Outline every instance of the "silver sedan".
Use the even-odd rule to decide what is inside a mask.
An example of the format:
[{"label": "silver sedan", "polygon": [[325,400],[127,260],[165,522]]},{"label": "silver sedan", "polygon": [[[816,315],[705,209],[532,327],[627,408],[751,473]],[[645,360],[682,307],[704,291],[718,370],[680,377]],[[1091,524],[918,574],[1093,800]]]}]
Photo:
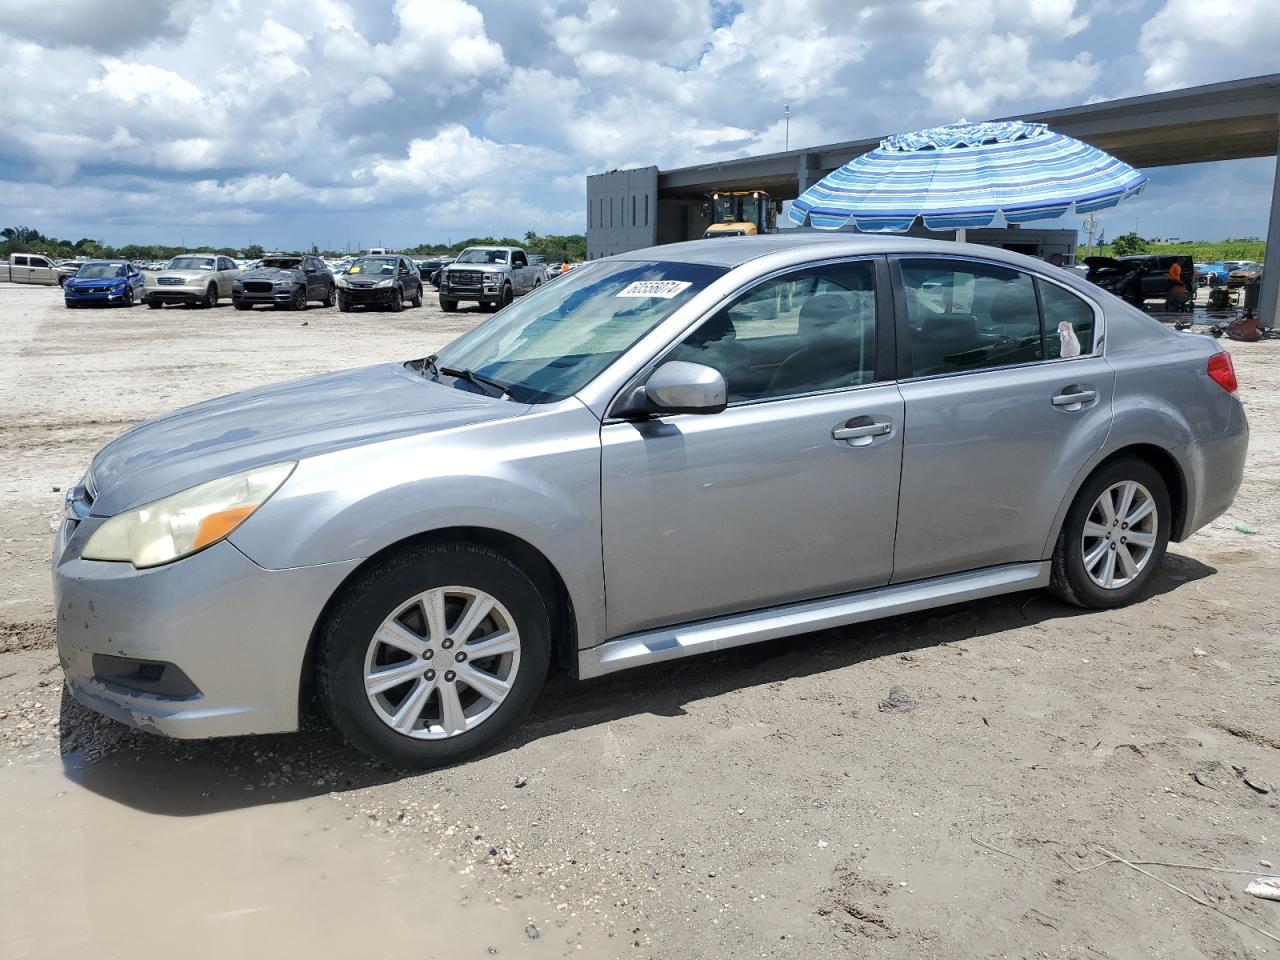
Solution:
[{"label": "silver sedan", "polygon": [[474,756],[520,724],[553,662],[581,679],[712,650],[1010,592],[1047,588],[1069,603],[1103,609],[1141,600],[1166,550],[1226,510],[1240,484],[1248,434],[1230,359],[1211,338],[1176,332],[1061,269],[992,248],[902,238],[774,235],[664,246],[587,264],[503,310],[431,357],[310,378],[210,401],[136,427],[105,447],[70,494],[53,554],[61,660],[73,696],[109,717],[176,738],[295,730],[304,691],[316,691],[337,729],[356,747],[397,766],[428,766]]}]

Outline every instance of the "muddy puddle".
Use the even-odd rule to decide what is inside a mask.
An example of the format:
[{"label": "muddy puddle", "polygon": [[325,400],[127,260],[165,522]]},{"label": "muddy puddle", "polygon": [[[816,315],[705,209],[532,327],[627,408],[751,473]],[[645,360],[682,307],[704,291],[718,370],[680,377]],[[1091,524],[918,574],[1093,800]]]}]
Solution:
[{"label": "muddy puddle", "polygon": [[[90,765],[54,757],[0,767],[0,958],[157,958],[298,957],[423,958],[603,956],[548,929],[529,939],[525,914],[481,901],[465,902],[462,881],[440,861],[399,851],[387,840],[366,836],[327,795],[265,804],[219,803],[213,793],[245,790],[223,771],[140,759]],[[174,788],[199,790],[211,801],[198,812],[177,816],[156,812],[161,795]]]}]

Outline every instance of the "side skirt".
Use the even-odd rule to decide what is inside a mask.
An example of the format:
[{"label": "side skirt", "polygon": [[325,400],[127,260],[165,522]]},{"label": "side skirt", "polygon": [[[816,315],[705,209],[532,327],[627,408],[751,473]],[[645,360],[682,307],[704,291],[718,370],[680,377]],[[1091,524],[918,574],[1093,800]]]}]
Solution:
[{"label": "side skirt", "polygon": [[885,586],[855,593],[656,629],[614,639],[579,652],[579,677],[586,680],[626,669],[779,638],[1018,591],[1046,587],[1050,582],[1051,565],[1048,561],[1004,565],[908,583]]}]

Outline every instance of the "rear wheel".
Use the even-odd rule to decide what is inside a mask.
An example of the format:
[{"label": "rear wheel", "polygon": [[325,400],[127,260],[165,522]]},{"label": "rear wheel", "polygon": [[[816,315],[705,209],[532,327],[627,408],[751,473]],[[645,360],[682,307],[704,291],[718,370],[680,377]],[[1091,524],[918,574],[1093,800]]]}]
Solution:
[{"label": "rear wheel", "polygon": [[455,312],[458,308],[458,300],[447,298],[443,296],[439,296],[439,305],[443,312]]},{"label": "rear wheel", "polygon": [[448,542],[408,548],[375,565],[347,588],[322,629],[317,665],[318,690],[335,725],[352,745],[393,767],[433,767],[473,757],[512,731],[526,714],[544,681],[549,659],[549,618],[544,598],[523,570],[495,551],[469,543]]},{"label": "rear wheel", "polygon": [[1086,481],[1068,513],[1053,558],[1052,589],[1065,600],[1080,606],[1102,609],[1127,605],[1142,597],[1166,551],[1170,533],[1171,505],[1168,490],[1163,478],[1150,464],[1135,458],[1124,458],[1105,465]]}]

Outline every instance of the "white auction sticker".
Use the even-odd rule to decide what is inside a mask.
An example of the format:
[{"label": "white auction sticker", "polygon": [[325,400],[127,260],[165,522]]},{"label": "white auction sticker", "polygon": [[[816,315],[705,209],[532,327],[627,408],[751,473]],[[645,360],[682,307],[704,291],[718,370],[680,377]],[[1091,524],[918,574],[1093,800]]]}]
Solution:
[{"label": "white auction sticker", "polygon": [[686,281],[660,280],[633,282],[617,294],[617,298],[652,298],[671,299],[690,287],[692,282]]}]

